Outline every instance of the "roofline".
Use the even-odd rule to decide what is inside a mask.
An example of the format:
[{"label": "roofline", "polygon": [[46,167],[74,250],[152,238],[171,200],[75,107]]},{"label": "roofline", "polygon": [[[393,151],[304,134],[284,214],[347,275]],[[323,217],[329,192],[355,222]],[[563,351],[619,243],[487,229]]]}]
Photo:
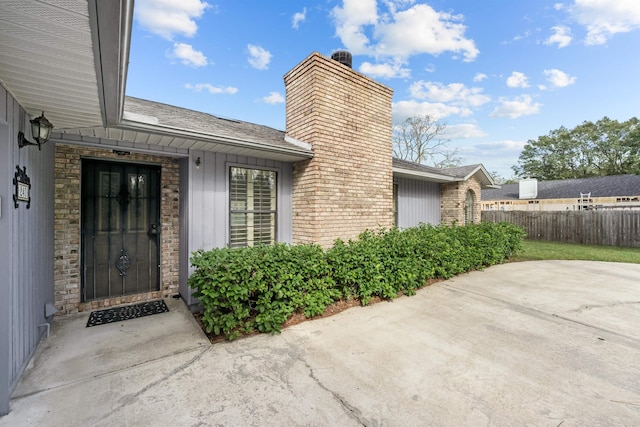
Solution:
[{"label": "roofline", "polygon": [[402,177],[406,177],[415,179],[418,178],[426,181],[443,183],[454,182],[460,180],[455,177],[449,175],[433,173],[432,172],[420,171],[398,167],[393,167],[392,170],[395,175]]},{"label": "roofline", "polygon": [[306,149],[302,147],[290,148],[276,147],[258,142],[217,135],[155,124],[149,124],[130,120],[122,119],[115,128],[126,130],[148,132],[161,135],[183,137],[203,141],[233,144],[233,145],[258,150],[297,156],[303,159],[313,158],[313,153],[310,149]]},{"label": "roofline", "polygon": [[312,151],[313,147],[311,144],[305,142],[292,137],[286,134],[285,135],[284,140],[289,143],[300,147],[307,150]]},{"label": "roofline", "polygon": [[134,0],[88,0],[89,12],[95,64],[99,103],[101,108],[103,126],[109,126],[118,125],[122,117],[124,105],[129,58],[133,14]]},{"label": "roofline", "polygon": [[500,186],[495,182],[493,178],[488,172],[484,166],[483,164],[479,164],[475,169],[464,177],[465,181],[469,179],[474,175],[479,172],[482,172],[488,182],[488,184],[484,184],[483,187],[488,188],[500,188]]}]

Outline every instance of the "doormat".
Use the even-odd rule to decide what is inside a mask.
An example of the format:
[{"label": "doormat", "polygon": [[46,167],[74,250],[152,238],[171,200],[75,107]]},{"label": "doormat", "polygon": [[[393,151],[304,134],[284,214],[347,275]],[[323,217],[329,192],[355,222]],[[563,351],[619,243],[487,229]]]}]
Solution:
[{"label": "doormat", "polygon": [[117,307],[92,312],[88,320],[86,327],[90,327],[105,324],[127,320],[161,313],[170,311],[163,300],[156,300],[132,305]]}]

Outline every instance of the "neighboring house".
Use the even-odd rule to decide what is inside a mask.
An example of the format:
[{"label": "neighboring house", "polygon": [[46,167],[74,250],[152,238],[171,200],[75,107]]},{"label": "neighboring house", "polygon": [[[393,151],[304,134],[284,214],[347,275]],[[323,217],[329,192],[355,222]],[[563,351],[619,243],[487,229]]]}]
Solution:
[{"label": "neighboring house", "polygon": [[618,175],[575,179],[540,181],[533,179],[525,179],[516,184],[504,184],[499,188],[482,190],[482,210],[497,210],[510,211],[514,210],[529,211],[553,211],[605,209],[640,209],[640,175]]},{"label": "neighboring house", "polygon": [[[392,159],[391,89],[337,62],[314,52],[285,75],[286,101],[286,131],[125,96],[133,0],[22,0],[18,2],[0,2],[0,218],[0,268],[5,278],[0,287],[0,415],[8,411],[9,395],[56,311],[62,314],[180,294],[188,304],[194,303],[186,283],[191,270],[188,256],[197,249],[279,242],[313,242],[329,247],[335,238],[352,239],[365,229],[456,221],[460,223],[480,221],[481,188],[492,185],[491,177],[481,165],[442,170]],[[42,113],[55,125],[50,141],[40,147],[18,145],[19,131],[33,142],[28,120]]]}]

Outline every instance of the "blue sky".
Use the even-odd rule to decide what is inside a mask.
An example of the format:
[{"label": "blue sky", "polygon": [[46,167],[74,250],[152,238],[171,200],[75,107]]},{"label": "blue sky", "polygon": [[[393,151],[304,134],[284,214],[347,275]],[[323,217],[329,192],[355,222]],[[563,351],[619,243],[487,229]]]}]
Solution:
[{"label": "blue sky", "polygon": [[595,121],[605,116],[622,121],[640,115],[640,0],[615,0],[519,1],[507,0],[475,1],[463,0],[349,0],[335,1],[273,0],[136,0],[127,88],[126,94],[285,130],[285,115],[283,75],[314,51],[329,56],[336,50],[345,49],[353,54],[353,68],[392,88],[394,121],[399,121],[411,115],[430,114],[446,123],[450,148],[458,148],[464,164],[483,163],[487,169],[508,178],[525,143],[562,126],[572,128],[586,120]]}]

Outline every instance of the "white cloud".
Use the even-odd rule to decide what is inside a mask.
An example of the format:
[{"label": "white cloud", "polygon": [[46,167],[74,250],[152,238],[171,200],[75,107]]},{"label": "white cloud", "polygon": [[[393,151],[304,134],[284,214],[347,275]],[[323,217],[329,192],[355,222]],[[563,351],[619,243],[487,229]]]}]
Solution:
[{"label": "white cloud", "polygon": [[541,105],[540,103],[535,103],[530,95],[525,94],[512,99],[504,98],[499,98],[499,104],[489,116],[495,118],[506,117],[513,119],[523,116],[535,114],[539,112]]},{"label": "white cloud", "polygon": [[262,101],[269,104],[280,104],[285,102],[285,99],[280,93],[276,92],[269,92],[271,93],[267,96],[262,98]]},{"label": "white cloud", "polygon": [[336,33],[346,47],[354,54],[366,54],[371,53],[371,49],[369,45],[369,40],[365,32],[365,27],[377,24],[378,18],[376,0],[343,0],[343,7],[336,7],[331,11],[336,24]]},{"label": "white cloud", "polygon": [[526,142],[522,141],[506,140],[501,141],[496,141],[478,144],[474,146],[478,150],[489,153],[502,152],[519,152],[526,146]]},{"label": "white cloud", "polygon": [[543,72],[547,79],[550,84],[555,87],[565,87],[575,83],[577,77],[571,76],[560,70],[556,69],[548,69]]},{"label": "white cloud", "polygon": [[507,78],[506,83],[508,87],[513,88],[525,88],[529,87],[528,79],[524,73],[513,71],[511,76]]},{"label": "white cloud", "polygon": [[268,68],[272,55],[269,51],[259,46],[248,44],[247,47],[249,54],[248,62],[255,68],[261,70],[265,70]]},{"label": "white cloud", "polygon": [[555,26],[550,29],[554,32],[546,41],[545,39],[544,44],[549,45],[557,44],[558,48],[568,47],[572,40],[571,29],[565,26]]},{"label": "white cloud", "polygon": [[480,82],[485,80],[489,77],[486,74],[482,73],[475,73],[477,74],[473,77],[473,81],[476,82]]},{"label": "white cloud", "polygon": [[198,28],[195,19],[200,18],[204,12],[210,5],[202,0],[137,0],[135,8],[135,16],[140,25],[148,31],[171,41],[175,35],[182,35],[188,37],[193,37],[196,33]]},{"label": "white cloud", "polygon": [[293,15],[292,20],[292,28],[297,29],[299,28],[300,23],[304,22],[306,19],[306,14],[307,10],[305,6],[302,12],[297,12]]},{"label": "white cloud", "polygon": [[402,119],[418,115],[429,115],[437,120],[453,115],[468,116],[472,114],[470,109],[461,107],[448,105],[441,103],[420,102],[418,101],[411,100],[407,101],[400,101],[393,104],[393,115],[395,119]]},{"label": "white cloud", "polygon": [[181,60],[182,64],[190,66],[197,67],[205,66],[209,63],[206,57],[202,52],[194,50],[192,46],[188,44],[182,43],[174,43],[174,48],[170,55],[172,58],[176,58]]},{"label": "white cloud", "polygon": [[[526,31],[522,34],[520,34],[513,37],[511,41],[516,42],[514,41],[519,41],[530,37],[532,33],[530,32],[532,31]],[[504,43],[507,44],[509,43]]]},{"label": "white cloud", "polygon": [[640,3],[636,0],[575,0],[575,4],[569,9],[572,15],[576,21],[587,29],[587,34],[585,38],[585,44],[590,45],[599,45],[604,44],[614,35],[618,33],[625,33],[640,29]]},{"label": "white cloud", "polygon": [[[465,61],[473,61],[479,53],[473,40],[464,37],[466,27],[461,23],[464,17],[444,12],[437,12],[427,4],[419,4],[413,5],[414,1],[386,1],[381,4],[387,7],[387,13],[378,14],[376,0],[343,0],[343,7],[335,7],[332,12],[336,27],[336,33],[346,48],[354,54],[362,54],[371,55],[377,58],[394,58],[398,60],[405,60],[413,55],[425,54],[438,55],[445,52],[452,52],[462,54]],[[408,9],[398,10],[409,5]]]},{"label": "white cloud", "polygon": [[447,103],[454,105],[470,107],[477,107],[487,103],[492,99],[488,96],[483,94],[483,89],[476,87],[467,88],[463,83],[453,83],[446,85],[439,82],[433,82],[417,81],[410,86],[409,90],[412,97],[415,98],[434,102]]},{"label": "white cloud", "polygon": [[230,86],[226,87],[217,87],[212,85],[208,83],[200,83],[196,84],[185,84],[185,88],[193,91],[198,92],[206,91],[213,95],[218,94],[234,94],[238,92],[238,89]]},{"label": "white cloud", "polygon": [[490,171],[496,171],[505,178],[513,176],[511,166],[517,163],[520,154],[527,143],[523,141],[509,140],[498,140],[500,141],[485,142],[464,147],[460,150],[469,163],[482,163]]},{"label": "white cloud", "polygon": [[360,72],[374,78],[395,78],[397,77],[406,78],[410,76],[410,70],[406,68],[403,68],[402,63],[388,63],[372,64],[368,62],[363,62],[359,68]]},{"label": "white cloud", "polygon": [[471,123],[465,124],[446,125],[446,130],[444,134],[448,139],[454,140],[476,138],[487,136],[487,134],[475,124]]}]

